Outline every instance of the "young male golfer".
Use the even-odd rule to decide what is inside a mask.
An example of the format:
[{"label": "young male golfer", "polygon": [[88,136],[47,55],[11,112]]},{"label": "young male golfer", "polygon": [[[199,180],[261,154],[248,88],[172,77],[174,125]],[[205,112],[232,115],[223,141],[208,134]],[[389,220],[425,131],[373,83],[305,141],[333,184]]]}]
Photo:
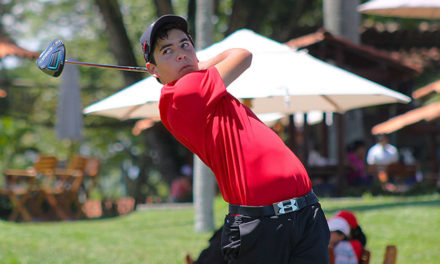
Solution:
[{"label": "young male golfer", "polygon": [[222,252],[229,263],[300,264],[328,264],[328,254],[329,231],[326,219],[316,196],[313,192],[308,175],[300,161],[271,129],[263,124],[249,108],[242,104],[227,91],[226,87],[244,72],[251,64],[252,54],[245,49],[229,49],[206,61],[198,62],[192,40],[187,30],[187,21],[179,16],[167,15],[159,18],[147,28],[140,39],[147,67],[150,73],[164,85],[161,91],[159,106],[161,120],[165,126],[180,142],[197,155],[214,173],[223,197],[229,204],[229,214],[226,216],[222,236]]}]

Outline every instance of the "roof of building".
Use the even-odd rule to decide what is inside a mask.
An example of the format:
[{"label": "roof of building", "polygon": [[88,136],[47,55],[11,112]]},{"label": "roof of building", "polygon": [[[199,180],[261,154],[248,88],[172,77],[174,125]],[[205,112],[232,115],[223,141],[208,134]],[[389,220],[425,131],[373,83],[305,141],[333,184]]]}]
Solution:
[{"label": "roof of building", "polygon": [[286,43],[289,46],[299,49],[307,49],[310,54],[323,60],[331,60],[338,66],[352,72],[371,80],[381,83],[392,81],[399,82],[411,79],[420,74],[424,69],[410,62],[388,52],[379,50],[371,46],[355,43],[345,38],[333,35],[324,29],[321,29],[316,32],[297,38],[291,40]]},{"label": "roof of building", "polygon": [[435,81],[421,88],[420,88],[413,92],[412,97],[415,99],[419,99],[428,95],[432,93],[440,93],[440,81]]},{"label": "roof of building", "polygon": [[436,119],[440,117],[440,102],[436,102],[428,105],[417,108],[400,115],[398,115],[382,123],[375,125],[372,129],[372,133],[376,135],[377,134],[388,134],[394,132],[403,128],[407,126],[415,124],[422,121],[431,121]]},{"label": "roof of building", "polygon": [[40,53],[36,52],[33,52],[22,48],[17,45],[10,39],[4,36],[0,36],[0,58],[2,58],[8,56],[15,56],[23,58],[34,59],[38,58],[38,57]]}]

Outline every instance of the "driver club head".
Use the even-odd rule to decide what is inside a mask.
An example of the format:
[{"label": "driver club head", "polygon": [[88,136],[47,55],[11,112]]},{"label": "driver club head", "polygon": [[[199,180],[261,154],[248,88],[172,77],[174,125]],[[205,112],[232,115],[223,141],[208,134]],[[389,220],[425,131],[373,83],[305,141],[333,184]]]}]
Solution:
[{"label": "driver club head", "polygon": [[54,77],[58,77],[62,72],[64,67],[65,59],[65,54],[66,52],[64,44],[61,40],[55,38],[50,44],[40,55],[36,62],[40,70],[49,75]]}]

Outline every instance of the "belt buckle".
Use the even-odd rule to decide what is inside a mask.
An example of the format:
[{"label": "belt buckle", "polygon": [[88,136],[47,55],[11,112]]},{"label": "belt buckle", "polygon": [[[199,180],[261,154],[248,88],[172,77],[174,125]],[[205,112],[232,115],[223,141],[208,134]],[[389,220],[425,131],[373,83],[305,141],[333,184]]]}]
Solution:
[{"label": "belt buckle", "polygon": [[298,210],[298,204],[296,199],[289,199],[291,200],[286,200],[281,202],[275,203],[273,204],[274,210],[276,215],[280,215],[292,212]]}]

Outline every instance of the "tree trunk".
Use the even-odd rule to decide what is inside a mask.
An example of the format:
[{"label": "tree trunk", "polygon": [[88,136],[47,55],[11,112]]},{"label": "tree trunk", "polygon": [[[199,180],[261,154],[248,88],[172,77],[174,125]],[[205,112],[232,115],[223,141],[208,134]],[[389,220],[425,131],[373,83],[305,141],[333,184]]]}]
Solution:
[{"label": "tree trunk", "polygon": [[195,39],[197,38],[196,31],[196,27],[195,23],[196,17],[196,0],[189,0],[187,6],[188,9],[187,13],[188,29],[190,34],[192,35],[193,39]]},{"label": "tree trunk", "polygon": [[[96,5],[98,6],[105,22],[110,43],[109,44],[112,51],[118,64],[125,66],[136,66],[137,62],[134,53],[124,25],[123,18],[117,0],[95,0]],[[125,83],[127,86],[139,81],[144,78],[142,73],[125,71],[123,73]]]},{"label": "tree trunk", "polygon": [[156,13],[157,17],[168,14],[172,14],[174,13],[173,8],[171,1],[172,0],[154,0],[154,3],[156,7]]},{"label": "tree trunk", "polygon": [[324,0],[323,4],[324,14],[324,25],[326,29],[330,32],[335,35],[342,36],[354,42],[355,43],[359,43],[359,37],[360,15],[357,11],[357,7],[359,4],[359,0]]},{"label": "tree trunk", "polygon": [[[359,0],[324,0],[323,4],[324,16],[324,28],[336,36],[341,36],[355,43],[359,43],[359,37],[360,15],[356,9],[359,3]],[[338,161],[337,190],[338,195],[342,195],[346,184],[346,178],[344,166],[344,159],[346,155],[344,147],[348,140],[352,141],[356,139],[360,139],[364,138],[363,119],[362,109],[354,109],[342,115],[335,115],[337,134],[336,143],[337,141],[337,159]],[[345,63],[341,60],[336,63],[338,65]],[[344,137],[348,134],[351,138]]]},{"label": "tree trunk", "polygon": [[225,35],[229,35],[239,29],[243,28],[247,28],[254,31],[258,32],[260,28],[264,18],[272,4],[272,1],[260,0],[242,0],[238,1],[234,1],[232,9],[233,9],[229,21],[228,29]]},{"label": "tree trunk", "polygon": [[[205,232],[214,230],[213,203],[215,184],[215,179],[211,171],[198,157],[194,155],[194,194],[195,216],[195,228],[197,232]],[[214,26],[211,19],[213,12],[213,0],[197,0],[196,21],[196,28],[197,32],[196,45],[199,50],[213,43],[213,30]]]},{"label": "tree trunk", "polygon": [[211,170],[194,154],[194,191],[193,196],[195,211],[195,230],[198,232],[206,232],[214,230],[215,227],[214,222],[214,214],[213,205],[215,190],[215,179],[213,174]]}]

